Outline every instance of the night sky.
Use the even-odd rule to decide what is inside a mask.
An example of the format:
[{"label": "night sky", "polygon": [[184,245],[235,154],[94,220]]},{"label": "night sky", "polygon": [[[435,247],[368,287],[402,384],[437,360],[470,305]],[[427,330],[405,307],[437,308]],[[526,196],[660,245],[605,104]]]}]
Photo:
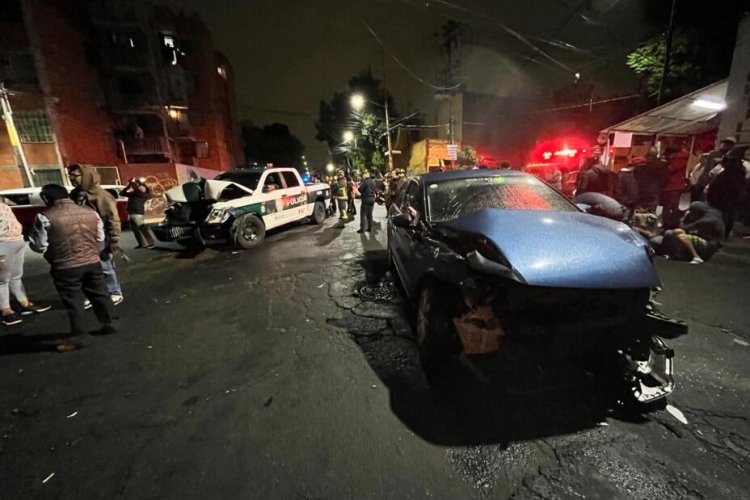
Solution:
[{"label": "night sky", "polygon": [[[318,168],[329,160],[325,144],[315,140],[314,122],[321,98],[329,99],[336,90],[345,90],[348,79],[370,64],[376,77],[382,77],[381,47],[361,21],[365,19],[389,49],[386,62],[387,83],[401,112],[424,111],[428,122],[433,119],[434,91],[408,74],[392,60],[393,54],[419,78],[436,85],[441,59],[436,33],[440,25],[452,19],[465,25],[464,62],[467,89],[502,95],[525,95],[571,82],[575,71],[603,85],[611,92],[632,90],[636,81],[624,65],[626,53],[641,40],[660,31],[642,21],[641,0],[464,0],[446,1],[388,0],[160,0],[178,10],[199,13],[212,32],[217,48],[227,54],[234,65],[240,116],[261,125],[276,121],[286,123],[305,145],[311,168]],[[559,65],[507,34],[502,25],[513,29],[556,59]],[[557,48],[532,36],[569,44],[586,52]]]}]

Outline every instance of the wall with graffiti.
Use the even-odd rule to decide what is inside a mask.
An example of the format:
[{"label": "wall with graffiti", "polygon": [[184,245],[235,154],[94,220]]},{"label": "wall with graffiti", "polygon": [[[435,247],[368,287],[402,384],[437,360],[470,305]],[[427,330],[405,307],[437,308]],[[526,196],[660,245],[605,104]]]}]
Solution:
[{"label": "wall with graffiti", "polygon": [[209,169],[194,167],[188,165],[169,163],[154,163],[132,164],[119,165],[120,176],[123,184],[127,184],[131,179],[142,177],[146,179],[146,184],[151,188],[153,196],[145,205],[145,217],[150,222],[156,222],[162,219],[165,211],[168,207],[168,203],[164,194],[168,190],[197,178],[212,179],[218,175],[220,171]]}]

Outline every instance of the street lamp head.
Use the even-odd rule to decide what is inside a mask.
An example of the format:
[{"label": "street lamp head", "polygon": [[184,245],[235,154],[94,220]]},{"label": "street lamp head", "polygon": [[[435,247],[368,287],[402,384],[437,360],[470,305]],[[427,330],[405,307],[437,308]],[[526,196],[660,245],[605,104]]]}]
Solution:
[{"label": "street lamp head", "polygon": [[332,163],[328,163],[326,167],[326,171],[330,174],[332,174],[333,173],[335,169],[335,165]]},{"label": "street lamp head", "polygon": [[343,132],[343,138],[344,142],[348,143],[353,141],[354,139],[354,134],[352,131],[348,130]]},{"label": "street lamp head", "polygon": [[350,103],[352,107],[355,111],[359,111],[363,110],[366,104],[366,98],[361,94],[353,94],[350,99]]}]

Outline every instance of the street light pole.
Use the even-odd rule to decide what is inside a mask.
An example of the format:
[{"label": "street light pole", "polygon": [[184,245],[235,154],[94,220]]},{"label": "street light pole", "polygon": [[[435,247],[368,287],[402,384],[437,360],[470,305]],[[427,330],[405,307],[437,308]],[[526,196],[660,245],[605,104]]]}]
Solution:
[{"label": "street light pole", "polygon": [[388,160],[389,172],[392,173],[394,169],[393,161],[392,144],[390,129],[389,111],[388,104],[388,96],[386,91],[385,96],[385,107],[384,105],[385,113],[385,120],[387,141],[388,153]]},{"label": "street light pole", "polygon": [[676,5],[676,0],[672,0],[669,22],[668,29],[666,34],[665,49],[665,53],[663,63],[662,73],[657,96],[657,106],[662,104],[665,83],[669,70],[672,44],[674,20]]},{"label": "street light pole", "polygon": [[20,139],[13,119],[12,110],[8,97],[9,93],[3,82],[0,82],[0,103],[2,107],[3,118],[4,118],[11,144],[16,154],[18,160],[23,168],[29,183],[30,187],[35,187],[34,181]]}]

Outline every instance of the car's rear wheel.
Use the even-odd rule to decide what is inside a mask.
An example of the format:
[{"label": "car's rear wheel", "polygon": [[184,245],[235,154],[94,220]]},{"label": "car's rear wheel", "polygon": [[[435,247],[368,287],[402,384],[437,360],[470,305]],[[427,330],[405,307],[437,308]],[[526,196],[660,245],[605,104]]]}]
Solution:
[{"label": "car's rear wheel", "polygon": [[314,207],[313,212],[311,218],[311,220],[314,224],[319,225],[323,223],[326,217],[326,207],[324,203],[320,201],[316,201]]},{"label": "car's rear wheel", "polygon": [[237,219],[232,225],[231,230],[231,234],[237,246],[246,249],[250,249],[259,245],[264,241],[265,235],[265,226],[262,220],[254,214],[247,214]]},{"label": "car's rear wheel", "polygon": [[450,363],[453,357],[461,351],[461,344],[452,321],[446,299],[434,282],[428,282],[423,288],[420,295],[417,311],[416,326],[417,343],[422,366],[428,381],[434,385],[439,379],[441,374]]}]

